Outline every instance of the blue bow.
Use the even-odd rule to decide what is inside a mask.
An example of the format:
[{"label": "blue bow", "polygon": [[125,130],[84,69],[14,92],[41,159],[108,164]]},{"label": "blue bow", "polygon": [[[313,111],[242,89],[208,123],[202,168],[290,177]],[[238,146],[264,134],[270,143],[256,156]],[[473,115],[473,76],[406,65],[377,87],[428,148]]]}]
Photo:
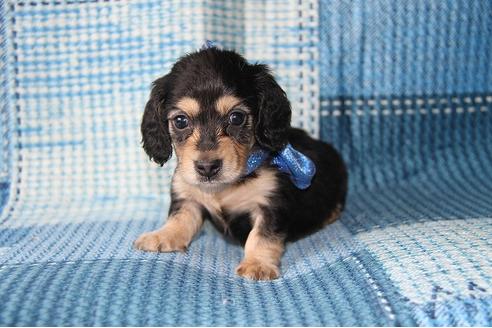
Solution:
[{"label": "blue bow", "polygon": [[205,42],[200,49],[203,50],[211,48],[216,48],[220,49],[221,47],[219,43],[215,41],[207,40]]},{"label": "blue bow", "polygon": [[[271,159],[271,164],[275,165],[280,171],[289,175],[292,182],[298,189],[306,189],[311,185],[311,181],[316,172],[316,167],[312,160],[300,152],[294,149],[289,142],[281,151],[276,153]],[[260,149],[253,152],[249,157],[247,161],[247,176],[253,172],[270,156],[270,152]]]}]

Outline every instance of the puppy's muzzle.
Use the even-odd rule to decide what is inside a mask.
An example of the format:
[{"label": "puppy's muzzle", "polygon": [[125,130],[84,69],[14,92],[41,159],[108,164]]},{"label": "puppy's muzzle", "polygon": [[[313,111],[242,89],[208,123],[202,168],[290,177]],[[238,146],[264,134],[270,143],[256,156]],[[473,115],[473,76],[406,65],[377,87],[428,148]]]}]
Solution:
[{"label": "puppy's muzzle", "polygon": [[210,160],[212,161],[205,160],[201,160],[197,161],[194,162],[196,172],[200,175],[209,179],[212,178],[217,175],[220,171],[222,167],[222,160],[218,159],[214,160]]}]

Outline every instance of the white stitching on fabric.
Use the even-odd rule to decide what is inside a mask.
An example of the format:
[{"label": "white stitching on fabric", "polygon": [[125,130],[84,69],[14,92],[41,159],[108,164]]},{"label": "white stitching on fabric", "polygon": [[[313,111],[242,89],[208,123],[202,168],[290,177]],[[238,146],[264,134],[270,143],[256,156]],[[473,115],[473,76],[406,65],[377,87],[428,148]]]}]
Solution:
[{"label": "white stitching on fabric", "polygon": [[336,107],[357,105],[358,106],[374,106],[378,103],[383,106],[388,106],[390,103],[394,106],[399,106],[402,104],[409,106],[414,105],[414,101],[417,106],[422,106],[426,104],[433,105],[438,104],[445,105],[449,103],[458,104],[462,102],[466,104],[470,104],[477,103],[475,104],[492,103],[492,95],[488,96],[474,96],[473,98],[468,96],[463,98],[454,97],[448,98],[418,98],[414,100],[410,99],[392,99],[391,101],[387,99],[355,99],[343,99],[324,100],[320,102],[320,106],[332,106]]},{"label": "white stitching on fabric", "polygon": [[[474,107],[470,107],[465,110],[463,107],[457,107],[454,111],[451,107],[447,107],[442,109],[438,108],[432,108],[430,111],[426,109],[408,109],[404,110],[400,108],[394,109],[395,110],[383,109],[384,110],[373,109],[369,111],[357,110],[347,110],[343,111],[336,109],[332,111],[324,110],[321,111],[321,116],[332,116],[336,117],[343,116],[351,116],[354,114],[358,116],[363,116],[369,114],[375,116],[381,115],[386,116],[393,114],[397,116],[400,116],[404,114],[412,115],[418,112],[423,115],[431,113],[435,115],[444,114],[453,114],[451,113],[461,114],[466,112],[471,113],[477,112],[477,109]],[[481,113],[488,112],[489,108],[486,106],[481,106],[479,110]]]},{"label": "white stitching on fabric", "polygon": [[[484,103],[492,103],[492,95],[488,96],[476,96],[472,97],[468,96],[463,98],[456,97],[446,98],[432,98],[402,99],[381,99],[377,100],[373,98],[369,99],[340,99],[324,100],[320,102],[322,107],[332,106],[336,108],[332,110],[320,110],[320,116],[324,117],[331,116],[336,117],[357,115],[355,116],[362,116],[366,115],[379,116],[379,115],[388,116],[393,114],[397,116],[408,115],[413,115],[416,113],[423,115],[431,114],[435,115],[444,114],[452,114],[475,113],[479,111],[483,113],[488,112],[488,108]],[[408,106],[416,105],[418,107],[422,107],[426,105],[440,105],[445,106],[451,103],[456,104],[464,103],[471,106],[467,108],[459,107],[454,108],[448,107],[443,108],[435,107],[429,109],[423,108],[417,109],[407,108],[398,108],[403,105]],[[393,106],[398,107],[392,110],[386,108],[382,109],[372,108],[365,110],[360,108],[366,106],[373,107],[377,104],[383,107]],[[351,107],[351,109],[341,110],[341,106]],[[473,104],[480,106],[478,110]],[[354,106],[359,108],[353,108]]]},{"label": "white stitching on fabric", "polygon": [[366,278],[370,285],[373,289],[382,305],[384,310],[388,313],[388,316],[390,320],[395,320],[396,317],[393,311],[389,302],[384,295],[374,280],[370,275],[361,262],[354,256],[350,258],[355,261],[357,265]]}]

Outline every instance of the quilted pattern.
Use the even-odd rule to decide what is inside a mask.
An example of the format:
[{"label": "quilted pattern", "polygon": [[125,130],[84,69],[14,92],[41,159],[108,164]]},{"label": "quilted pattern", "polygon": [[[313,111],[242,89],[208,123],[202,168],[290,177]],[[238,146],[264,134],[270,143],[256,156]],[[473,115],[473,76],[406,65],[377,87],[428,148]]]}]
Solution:
[{"label": "quilted pattern", "polygon": [[[389,0],[297,1],[142,0],[132,1],[1,1],[0,5],[0,136],[0,325],[351,325],[492,326],[492,3],[478,0],[393,1]],[[288,246],[282,262],[282,278],[271,282],[251,282],[237,277],[233,270],[242,257],[242,249],[227,242],[208,224],[184,254],[152,254],[135,251],[131,243],[140,233],[161,226],[169,205],[169,181],[174,163],[161,168],[151,165],[140,146],[139,124],[151,81],[166,72],[178,57],[200,47],[207,38],[243,53],[250,60],[270,64],[294,107],[293,124],[335,145],[342,153],[350,169],[350,190],[347,207],[341,219],[320,232]]]}]

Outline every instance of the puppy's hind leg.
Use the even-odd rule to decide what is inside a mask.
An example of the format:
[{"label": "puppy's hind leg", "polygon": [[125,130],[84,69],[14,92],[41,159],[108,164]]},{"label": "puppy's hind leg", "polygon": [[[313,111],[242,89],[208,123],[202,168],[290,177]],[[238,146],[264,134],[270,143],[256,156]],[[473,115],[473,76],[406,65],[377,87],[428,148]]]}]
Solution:
[{"label": "puppy's hind leg", "polygon": [[202,215],[198,205],[192,202],[184,202],[175,212],[171,213],[164,226],[157,230],[142,234],[134,243],[134,247],[139,250],[155,252],[162,252],[185,251],[195,235],[201,228],[203,221]]}]

